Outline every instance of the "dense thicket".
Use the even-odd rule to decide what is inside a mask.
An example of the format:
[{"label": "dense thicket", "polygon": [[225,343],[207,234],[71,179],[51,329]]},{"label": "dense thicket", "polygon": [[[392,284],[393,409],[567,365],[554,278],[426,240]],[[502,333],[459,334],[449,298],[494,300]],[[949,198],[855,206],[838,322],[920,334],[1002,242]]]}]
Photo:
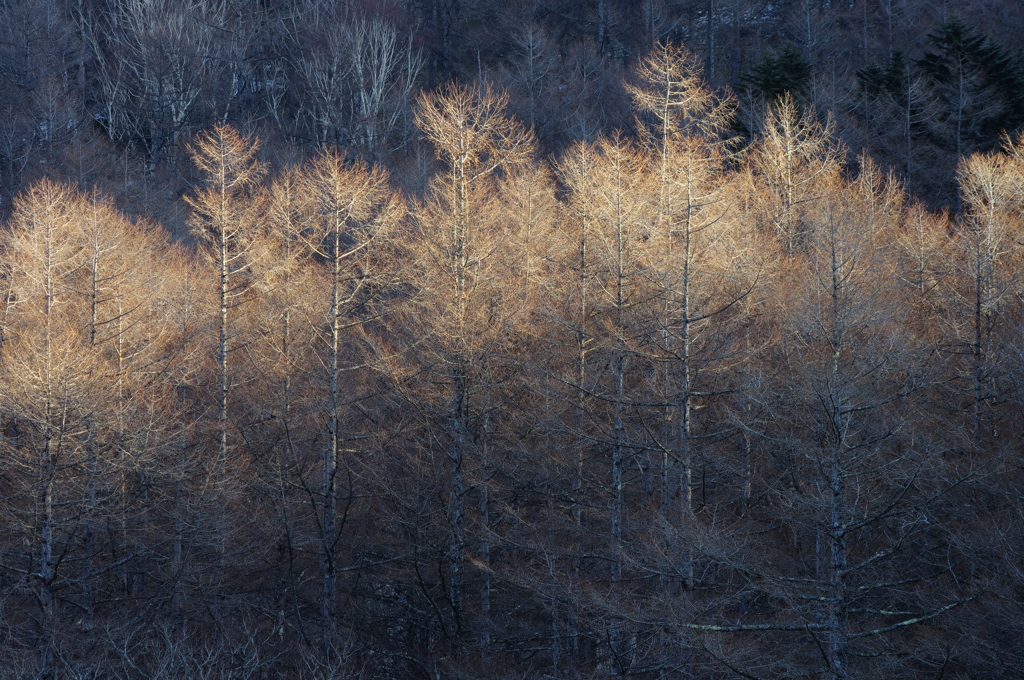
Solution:
[{"label": "dense thicket", "polygon": [[[597,1],[570,23],[567,7],[487,4],[325,5],[147,0],[49,5],[7,2],[0,64],[8,78],[3,177],[13,197],[0,238],[0,657],[11,678],[360,678],[1021,677],[1024,522],[1019,454],[1024,398],[1024,140],[1007,130],[1020,123],[1019,59],[960,19],[936,20],[929,52],[899,51],[915,4],[753,5],[719,2],[626,5]],[[934,210],[906,187],[949,183],[953,209]],[[894,170],[844,143],[871,131]],[[826,82],[823,53],[849,48],[845,75]],[[749,34],[790,38],[766,55]],[[956,174],[919,176],[943,157]],[[666,34],[686,36],[696,53],[664,40]],[[738,97],[715,85],[727,77],[742,86]]]}]

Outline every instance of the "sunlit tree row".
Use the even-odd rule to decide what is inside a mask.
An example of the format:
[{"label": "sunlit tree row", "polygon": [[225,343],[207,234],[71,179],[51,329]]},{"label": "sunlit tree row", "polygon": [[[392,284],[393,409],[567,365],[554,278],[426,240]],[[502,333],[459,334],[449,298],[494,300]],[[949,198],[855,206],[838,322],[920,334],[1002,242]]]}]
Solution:
[{"label": "sunlit tree row", "polygon": [[257,140],[222,124],[194,138],[189,151],[202,181],[185,197],[193,238],[175,244],[157,223],[123,214],[106,197],[47,179],[22,192],[2,233],[0,341],[0,641],[11,676],[156,678],[811,677],[990,677],[1020,673],[1022,507],[1018,491],[1024,351],[1021,264],[1024,223],[1024,146],[1008,136],[1001,150],[962,160],[959,214],[928,212],[866,156],[852,158],[826,121],[782,96],[765,110],[761,135],[748,145],[730,137],[736,102],[703,82],[697,60],[681,48],[662,44],[643,61],[631,86],[637,133],[601,136],[543,157],[530,127],[507,114],[507,96],[489,87],[452,85],[418,97],[415,125],[436,153],[422,192],[403,193],[384,169],[329,146],[305,164],[268,167]]}]

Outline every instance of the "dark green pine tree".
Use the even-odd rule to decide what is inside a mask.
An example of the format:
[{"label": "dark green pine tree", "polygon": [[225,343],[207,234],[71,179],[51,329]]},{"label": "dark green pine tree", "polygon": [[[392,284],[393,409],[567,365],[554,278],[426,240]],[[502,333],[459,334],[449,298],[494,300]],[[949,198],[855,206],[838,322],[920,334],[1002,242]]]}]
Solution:
[{"label": "dark green pine tree", "polygon": [[960,156],[976,148],[982,148],[994,145],[1003,131],[1014,129],[1024,121],[1024,62],[1019,55],[1009,55],[1000,43],[976,31],[958,18],[953,18],[942,25],[935,33],[929,34],[930,48],[914,65],[924,75],[944,113],[940,142]]},{"label": "dark green pine tree", "polygon": [[930,125],[935,119],[931,98],[921,85],[923,77],[912,70],[912,65],[901,50],[894,50],[888,63],[881,64],[874,62],[855,72],[862,92],[858,114],[873,132],[877,143],[872,151],[902,170],[905,181],[911,182],[916,170],[915,149],[929,134]]},{"label": "dark green pine tree", "polygon": [[890,60],[887,64],[881,64],[874,62],[860,69],[856,73],[859,84],[864,91],[871,96],[889,95],[900,105],[904,105],[906,98],[906,84],[910,74],[905,54],[899,49],[895,49],[892,53]]},{"label": "dark green pine tree", "polygon": [[771,101],[787,92],[798,94],[807,84],[811,77],[813,68],[811,63],[792,42],[788,42],[777,54],[767,53],[751,72],[741,77],[742,83],[767,101]]},{"label": "dark green pine tree", "polygon": [[1007,69],[999,74],[1000,81],[1004,83],[1007,95],[1007,115],[1004,128],[1008,131],[1020,129],[1024,124],[1024,47],[1016,51],[1006,62]]}]

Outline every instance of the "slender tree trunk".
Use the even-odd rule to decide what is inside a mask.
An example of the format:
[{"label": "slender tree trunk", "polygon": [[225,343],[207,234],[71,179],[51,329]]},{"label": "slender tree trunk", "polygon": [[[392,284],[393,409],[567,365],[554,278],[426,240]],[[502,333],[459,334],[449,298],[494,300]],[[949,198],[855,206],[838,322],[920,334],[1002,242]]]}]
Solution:
[{"label": "slender tree trunk", "polygon": [[[614,396],[613,419],[612,483],[612,504],[611,529],[613,546],[612,579],[617,581],[621,576],[620,551],[622,547],[622,530],[624,493],[623,482],[624,428],[623,417],[625,356],[626,352],[624,306],[625,308],[625,239],[621,199],[617,194],[616,217],[616,266],[615,299],[616,321],[616,345],[613,363]],[[620,180],[619,187],[621,192],[621,177],[616,178]]]},{"label": "slender tree trunk", "polygon": [[559,618],[560,614],[557,600],[551,598],[549,606],[551,618],[551,649],[552,677],[556,680],[562,679],[561,668],[561,633],[559,623]]},{"label": "slender tree trunk", "polygon": [[[842,413],[844,397],[832,391],[828,407],[831,412],[831,450],[827,453],[829,496],[828,532],[830,545],[829,584],[829,610],[828,661],[832,675],[837,678],[846,678],[849,641],[849,623],[848,619],[849,599],[846,589],[847,552],[845,538],[847,515],[844,494],[846,433],[848,428]],[[841,259],[835,231],[836,226],[831,217],[828,224],[830,231],[831,279],[831,332],[830,344],[833,349],[829,382],[835,391],[840,381],[840,359],[845,345],[846,335],[842,322],[844,309],[844,263]]]},{"label": "slender tree trunk", "polygon": [[55,642],[53,638],[54,616],[54,595],[52,587],[56,572],[54,561],[54,486],[56,482],[56,457],[59,449],[55,449],[54,432],[57,417],[54,391],[53,342],[53,319],[56,283],[51,276],[53,265],[50,247],[53,237],[52,232],[47,239],[46,263],[44,278],[44,354],[45,358],[44,389],[44,420],[42,424],[44,441],[39,453],[38,470],[39,477],[38,504],[40,515],[38,520],[39,536],[39,566],[36,577],[39,608],[40,661],[41,679],[48,680],[55,678]]},{"label": "slender tree trunk", "polygon": [[335,637],[334,614],[336,590],[333,548],[336,540],[337,498],[337,476],[339,468],[339,363],[340,357],[342,248],[341,235],[342,225],[334,223],[332,235],[332,282],[331,341],[329,371],[328,417],[329,442],[324,461],[323,500],[323,520],[321,550],[321,571],[322,577],[321,610],[322,633],[325,657],[330,663],[335,653]]},{"label": "slender tree trunk", "polygon": [[467,380],[464,367],[460,366],[454,381],[453,420],[453,436],[449,454],[451,466],[451,497],[449,501],[449,521],[451,525],[449,556],[451,567],[450,599],[455,620],[456,632],[461,631],[463,604],[463,581],[465,557],[463,552],[465,512],[464,507],[464,473],[463,469],[466,422],[464,416],[467,398],[466,392]]},{"label": "slender tree trunk", "polygon": [[[45,680],[55,679],[55,642],[53,638],[54,616],[54,597],[52,586],[55,576],[54,553],[54,485],[55,481],[54,446],[51,436],[48,432],[45,436],[45,443],[41,451],[40,472],[40,542],[39,565],[37,580],[38,586],[37,596],[40,609],[39,627],[40,633],[40,655],[41,677]],[[50,412],[50,400],[47,394],[47,412]]]},{"label": "slender tree trunk", "polygon": [[[830,525],[831,560],[830,569],[830,607],[828,647],[829,660],[832,676],[845,679],[848,661],[849,633],[848,608],[849,597],[846,591],[845,579],[847,564],[847,555],[845,539],[845,526],[846,511],[843,495],[844,490],[841,460],[841,444],[837,444],[831,455],[830,476]],[[842,427],[838,413],[835,414],[835,427]]]},{"label": "slender tree trunk", "polygon": [[227,227],[225,224],[219,233],[219,265],[220,269],[218,363],[219,372],[218,389],[218,468],[226,463],[228,451],[228,399],[230,387],[228,365],[229,343],[228,339],[230,279],[229,266],[229,249]]},{"label": "slender tree trunk", "polygon": [[[228,429],[229,423],[228,400],[230,390],[228,361],[229,351],[229,331],[230,261],[228,225],[224,224],[220,230],[218,243],[220,272],[218,362],[219,373],[218,382],[218,451],[213,473],[215,496],[215,503],[220,503],[220,496],[224,486],[228,456]],[[224,508],[215,509],[214,530],[215,567],[213,601],[213,611],[218,647],[223,644],[222,629],[220,622],[223,611],[225,570],[226,566],[226,532]],[[226,213],[227,198],[224,188],[226,181],[221,181],[222,215]]]},{"label": "slender tree trunk", "polygon": [[[588,245],[589,213],[582,214],[579,241],[578,283],[579,289],[578,326],[575,333],[576,347],[576,383],[574,411],[574,465],[571,485],[572,493],[572,517],[578,533],[582,531],[582,515],[586,441],[583,435],[584,421],[584,401],[586,397],[586,383],[588,378],[587,361],[588,348],[587,343],[586,323],[589,312],[589,278]],[[575,609],[571,603],[567,606],[566,619],[567,653],[569,669],[574,669],[579,658],[578,632],[578,621]],[[578,582],[581,568],[579,551],[575,550],[571,558],[571,573],[574,582]],[[571,670],[570,677],[575,677],[575,670]]]},{"label": "slender tree trunk", "polygon": [[984,359],[983,342],[984,312],[984,276],[982,260],[982,249],[979,243],[975,248],[975,272],[974,329],[974,340],[972,348],[973,368],[973,388],[974,392],[973,407],[973,440],[976,445],[980,443],[982,424],[984,377]]},{"label": "slender tree trunk", "polygon": [[490,619],[491,597],[490,554],[490,542],[488,534],[490,527],[489,465],[488,436],[488,419],[486,415],[482,424],[481,442],[479,447],[480,453],[480,470],[483,478],[480,485],[480,494],[479,507],[482,536],[480,544],[480,560],[484,567],[481,574],[480,597],[480,612],[481,618],[480,629],[480,646],[483,659],[487,662],[491,640],[491,623]]},{"label": "slender tree trunk", "polygon": [[579,244],[579,310],[578,327],[575,332],[576,348],[576,401],[574,408],[575,467],[571,485],[573,496],[573,518],[576,525],[580,527],[582,516],[582,502],[585,440],[583,436],[584,409],[583,404],[586,397],[587,363],[587,348],[586,321],[588,313],[588,293],[589,277],[587,256],[588,214],[582,216]]},{"label": "slender tree trunk", "polygon": [[451,418],[452,438],[449,454],[452,480],[449,514],[451,529],[449,552],[451,564],[450,598],[457,632],[461,632],[463,607],[465,524],[464,495],[465,491],[464,464],[469,434],[469,400],[470,362],[469,351],[465,344],[467,336],[468,252],[470,236],[469,182],[465,165],[469,160],[462,154],[452,168],[455,212],[452,239],[452,268],[454,276],[457,318],[459,324],[453,381],[453,397]]},{"label": "slender tree trunk", "polygon": [[[680,528],[684,536],[690,522],[693,508],[693,470],[691,444],[692,387],[691,350],[691,300],[693,217],[693,201],[691,182],[687,181],[686,201],[682,234],[681,283],[681,297],[678,310],[680,331],[679,346],[679,400],[678,407],[679,419],[676,457],[681,470]],[[682,569],[687,588],[693,588],[692,560],[686,556]]]}]

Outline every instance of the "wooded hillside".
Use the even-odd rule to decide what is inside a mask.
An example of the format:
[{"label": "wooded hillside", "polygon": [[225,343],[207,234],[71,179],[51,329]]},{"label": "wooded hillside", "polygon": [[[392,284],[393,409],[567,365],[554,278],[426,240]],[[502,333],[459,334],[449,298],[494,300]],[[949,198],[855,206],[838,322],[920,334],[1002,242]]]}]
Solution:
[{"label": "wooded hillside", "polygon": [[946,17],[926,3],[687,3],[445,4],[174,2],[168,0],[44,3],[23,0],[2,5],[4,227],[0,231],[0,649],[5,676],[31,678],[608,678],[1007,678],[1024,676],[1024,473],[1024,137],[1024,61],[1013,53],[1010,7]]}]

